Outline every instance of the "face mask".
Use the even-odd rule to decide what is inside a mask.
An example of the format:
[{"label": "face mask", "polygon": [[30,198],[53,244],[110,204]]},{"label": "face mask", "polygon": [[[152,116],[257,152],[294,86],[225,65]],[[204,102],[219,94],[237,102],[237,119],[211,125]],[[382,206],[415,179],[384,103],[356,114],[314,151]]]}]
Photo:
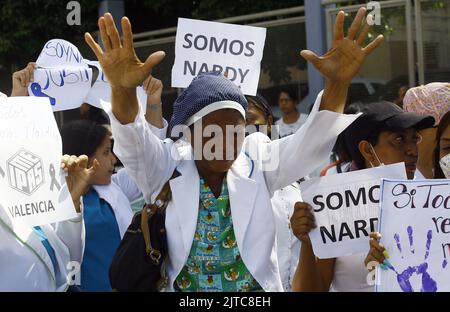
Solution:
[{"label": "face mask", "polygon": [[439,163],[440,163],[440,166],[444,174],[447,179],[450,179],[450,153],[442,158],[441,159]]},{"label": "face mask", "polygon": [[[379,156],[378,158],[377,154],[374,149],[372,145],[369,142],[369,145],[379,165],[378,166],[384,166],[384,163],[380,161]],[[369,161],[370,164],[372,168],[375,167],[377,167],[375,166]]]}]

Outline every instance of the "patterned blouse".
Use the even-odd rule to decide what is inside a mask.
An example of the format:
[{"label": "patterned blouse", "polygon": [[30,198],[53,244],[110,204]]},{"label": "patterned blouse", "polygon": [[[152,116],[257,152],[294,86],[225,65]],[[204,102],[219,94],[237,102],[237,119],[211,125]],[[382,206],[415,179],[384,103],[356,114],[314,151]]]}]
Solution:
[{"label": "patterned blouse", "polygon": [[199,211],[196,230],[193,243],[186,263],[182,270],[176,279],[174,288],[179,291],[188,291],[221,292],[262,291],[261,287],[248,270],[245,265],[241,257],[236,241],[231,214],[228,190],[225,177],[222,187],[220,196],[216,198],[209,187],[205,182],[203,178],[200,178],[200,198]]}]

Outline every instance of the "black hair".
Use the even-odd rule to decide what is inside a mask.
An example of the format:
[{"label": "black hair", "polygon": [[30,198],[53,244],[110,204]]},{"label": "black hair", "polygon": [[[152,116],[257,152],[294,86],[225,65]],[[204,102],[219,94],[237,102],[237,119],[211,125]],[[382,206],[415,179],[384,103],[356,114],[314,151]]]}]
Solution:
[{"label": "black hair", "polygon": [[61,132],[63,147],[63,154],[74,155],[78,156],[82,155],[86,155],[89,157],[93,156],[102,143],[106,136],[111,134],[110,132],[104,125],[87,120],[76,120],[63,125]]},{"label": "black hair", "polygon": [[86,120],[87,120],[100,124],[105,124],[110,125],[110,121],[108,116],[104,110],[97,107],[93,106],[88,103],[85,103],[89,105],[88,107],[89,107],[87,114],[81,116],[81,119]]},{"label": "black hair", "polygon": [[[343,162],[347,162],[351,161],[355,162],[358,168],[365,168],[365,161],[358,148],[357,153],[352,153],[353,148],[348,146],[345,139],[346,131],[343,131],[338,137],[336,141],[335,145],[333,149],[333,159],[331,159],[335,161],[338,159]],[[356,102],[346,106],[344,110],[344,114],[355,114],[361,112],[366,104],[360,102]],[[375,137],[375,143],[378,140],[378,136]],[[336,169],[340,170],[340,166]]]},{"label": "black hair", "polygon": [[298,95],[293,88],[287,87],[281,87],[280,90],[279,94],[284,93],[286,93],[297,105],[298,99]]},{"label": "black hair", "polygon": [[[379,137],[382,131],[389,131],[389,129],[385,127],[379,127],[370,134],[370,136],[365,139],[365,140],[369,142],[372,146],[373,147],[378,144]],[[354,162],[359,169],[365,169],[366,167],[365,158],[364,158],[359,150],[359,146],[356,146],[356,148],[357,152],[351,157]]]},{"label": "black hair", "polygon": [[267,118],[271,116],[274,118],[273,113],[271,107],[268,103],[267,100],[260,94],[258,92],[256,96],[246,96],[248,102],[250,102],[251,101],[257,108],[258,109],[263,112],[266,117]]},{"label": "black hair", "polygon": [[446,128],[450,126],[450,111],[449,111],[442,117],[439,124],[437,128],[436,137],[436,147],[434,151],[433,160],[434,164],[434,179],[444,179],[446,178],[441,168],[439,163],[440,161],[440,141],[443,133],[446,129]]}]

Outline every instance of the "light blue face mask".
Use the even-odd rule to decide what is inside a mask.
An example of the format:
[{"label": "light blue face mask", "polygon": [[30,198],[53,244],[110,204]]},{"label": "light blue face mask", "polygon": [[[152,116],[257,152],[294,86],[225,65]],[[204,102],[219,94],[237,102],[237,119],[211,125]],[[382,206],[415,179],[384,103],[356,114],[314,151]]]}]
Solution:
[{"label": "light blue face mask", "polygon": [[447,155],[441,158],[439,163],[442,170],[444,174],[447,179],[450,179],[450,154]]}]

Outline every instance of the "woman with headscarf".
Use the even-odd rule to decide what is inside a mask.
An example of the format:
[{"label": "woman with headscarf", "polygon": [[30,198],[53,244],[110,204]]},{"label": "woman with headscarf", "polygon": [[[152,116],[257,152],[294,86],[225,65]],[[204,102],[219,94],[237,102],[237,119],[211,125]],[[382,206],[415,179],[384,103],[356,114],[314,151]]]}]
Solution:
[{"label": "woman with headscarf", "polygon": [[219,73],[200,73],[174,103],[174,113],[169,124],[170,138],[162,142],[152,134],[139,111],[136,88],[146,77],[151,69],[163,59],[165,53],[155,52],[143,64],[137,58],[132,45],[131,25],[127,18],[122,18],[123,46],[111,15],[107,14],[98,21],[105,52],[88,33],[86,39],[98,58],[112,88],[112,112],[110,116],[115,137],[115,151],[142,190],[147,202],[152,202],[169,179],[172,197],[166,210],[166,231],[169,253],[167,265],[168,283],[166,290],[189,291],[283,291],[276,254],[274,219],[270,199],[274,191],[288,185],[311,172],[327,158],[338,134],[358,117],[353,115],[341,115],[345,103],[348,85],[366,58],[383,40],[381,35],[365,48],[361,47],[369,30],[367,24],[356,38],[366,9],[360,9],[345,39],[343,33],[344,12],[338,13],[333,51],[320,58],[310,51],[302,51],[302,55],[324,74],[327,80],[324,92],[320,93],[305,125],[293,135],[273,142],[262,134],[255,133],[244,138],[244,131],[247,102],[240,89]]}]

